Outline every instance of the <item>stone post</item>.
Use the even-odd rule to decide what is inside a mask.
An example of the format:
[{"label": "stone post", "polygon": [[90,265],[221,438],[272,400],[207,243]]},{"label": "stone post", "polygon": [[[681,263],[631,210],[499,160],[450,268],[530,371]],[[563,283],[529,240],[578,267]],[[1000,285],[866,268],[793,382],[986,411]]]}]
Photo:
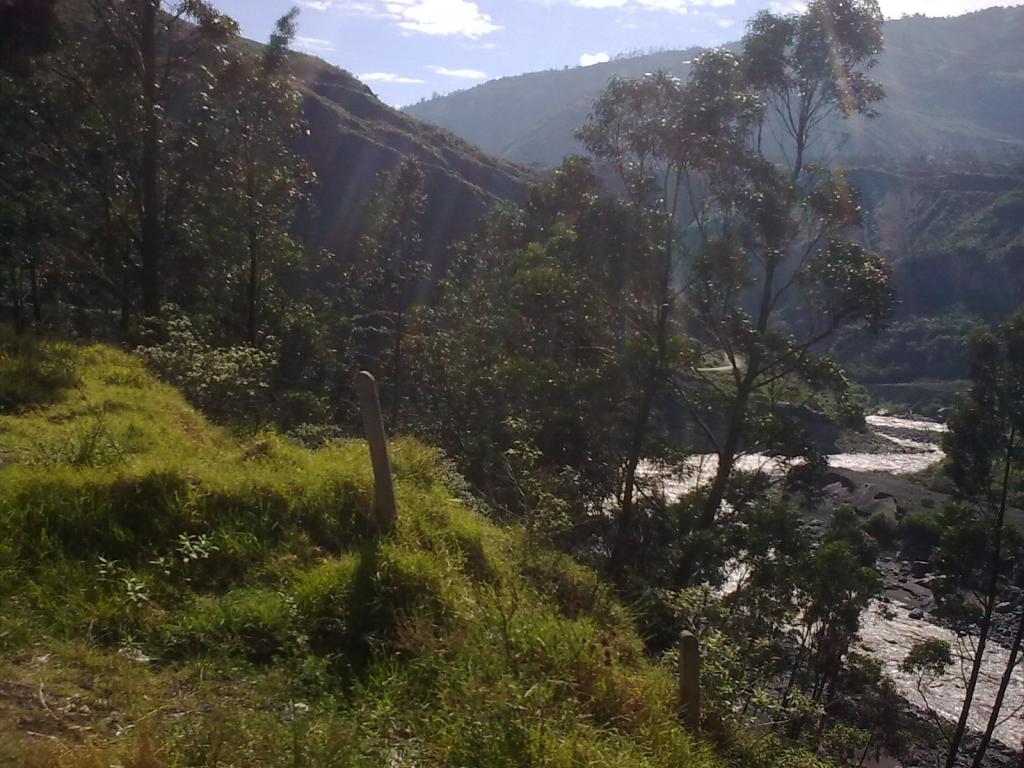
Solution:
[{"label": "stone post", "polygon": [[700,724],[700,657],[697,637],[689,631],[684,631],[680,633],[678,670],[679,682],[679,714],[684,725],[690,733],[695,735],[699,732]]},{"label": "stone post", "polygon": [[397,519],[397,507],[386,437],[375,378],[367,371],[360,371],[356,377],[356,386],[361,408],[365,434],[368,441],[375,482],[375,515],[378,526],[383,530],[391,529]]}]

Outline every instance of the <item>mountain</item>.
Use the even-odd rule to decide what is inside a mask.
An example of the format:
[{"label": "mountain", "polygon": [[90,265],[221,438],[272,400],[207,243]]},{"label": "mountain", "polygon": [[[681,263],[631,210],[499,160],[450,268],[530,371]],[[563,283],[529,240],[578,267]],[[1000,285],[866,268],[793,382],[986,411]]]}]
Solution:
[{"label": "mountain", "polygon": [[305,95],[304,112],[309,132],[297,147],[316,173],[319,181],[314,191],[316,215],[303,226],[311,244],[343,254],[357,239],[360,208],[377,182],[379,172],[394,170],[404,157],[415,157],[422,162],[426,176],[427,206],[423,239],[427,257],[435,260],[449,242],[468,236],[480,214],[499,200],[522,200],[529,180],[528,172],[506,161],[492,158],[446,130],[427,124],[387,106],[351,74],[312,56],[293,54],[292,70]]},{"label": "mountain", "polygon": [[[900,303],[891,324],[884,333],[842,333],[833,347],[859,381],[879,383],[959,379],[968,375],[964,336],[976,325],[992,324],[1024,303],[1024,164],[991,164],[952,168],[938,161],[891,168],[868,167],[851,169],[847,174],[858,191],[865,211],[864,240],[890,260]],[[901,395],[920,396],[920,392],[890,391],[885,395],[889,400]],[[925,394],[934,401],[935,392]]]},{"label": "mountain", "polygon": [[[844,160],[958,154],[993,160],[1024,152],[1024,7],[993,8],[953,18],[910,17],[885,22],[885,50],[873,74],[888,93],[877,120],[849,121],[831,143]],[[406,108],[406,114],[448,129],[490,153],[517,163],[550,165],[582,149],[572,134],[585,120],[592,102],[612,77],[634,77],[663,69],[684,78],[697,48],[618,59],[591,67],[549,71],[504,78]]]}]

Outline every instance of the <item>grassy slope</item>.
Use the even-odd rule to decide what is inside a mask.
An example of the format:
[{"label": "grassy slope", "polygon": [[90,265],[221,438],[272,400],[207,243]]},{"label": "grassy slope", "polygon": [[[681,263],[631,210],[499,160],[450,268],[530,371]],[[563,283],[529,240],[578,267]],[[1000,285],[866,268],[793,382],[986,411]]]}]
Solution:
[{"label": "grassy slope", "polygon": [[401,519],[394,534],[376,538],[367,526],[371,481],[365,446],[357,441],[309,452],[267,433],[243,441],[205,422],[170,388],[154,381],[133,357],[108,347],[0,341],[0,643],[0,765],[135,766],[563,766],[711,766],[731,762],[798,762],[761,741],[716,750],[692,744],[674,720],[671,666],[648,662],[627,614],[593,574],[514,530],[498,529],[469,508],[436,453],[409,440],[394,448]]}]

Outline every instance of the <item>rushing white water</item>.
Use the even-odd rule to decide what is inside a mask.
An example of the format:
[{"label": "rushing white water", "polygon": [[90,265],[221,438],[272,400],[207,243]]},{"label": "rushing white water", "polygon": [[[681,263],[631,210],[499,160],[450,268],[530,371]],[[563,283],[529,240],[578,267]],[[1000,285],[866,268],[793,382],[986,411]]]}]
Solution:
[{"label": "rushing white water", "polygon": [[[929,707],[945,719],[955,722],[959,716],[965,693],[965,678],[969,672],[971,648],[965,647],[959,638],[948,629],[925,621],[910,618],[910,610],[896,603],[885,604],[885,613],[879,610],[880,605],[875,602],[861,618],[861,647],[883,663],[884,670],[893,680],[901,694],[917,705]],[[1008,650],[1001,646],[990,643],[986,650],[968,724],[973,729],[984,732],[1008,659]],[[918,676],[900,671],[899,667],[913,643],[927,639],[939,639],[950,643],[955,661],[943,676],[936,679],[925,679],[919,690]],[[1019,665],[1007,691],[1001,714],[1002,722],[994,731],[996,738],[1010,746],[1020,746],[1024,741],[1024,669]]]},{"label": "rushing white water", "polygon": [[[911,474],[925,470],[940,461],[943,455],[937,443],[938,436],[947,429],[940,423],[892,416],[872,415],[867,417],[867,422],[877,436],[893,444],[893,451],[840,453],[828,455],[830,466],[855,471],[872,471],[893,474]],[[663,472],[653,465],[646,464],[642,469],[644,476],[658,481],[666,498],[677,498],[710,481],[717,469],[718,457],[713,454],[692,456],[671,472]],[[741,471],[760,471],[777,475],[785,466],[785,460],[751,453],[738,458],[736,468]]]},{"label": "rushing white water", "polygon": [[[876,602],[862,617],[861,648],[878,658],[902,695],[915,704],[926,706],[948,720],[957,720],[964,698],[971,650],[950,630],[921,619],[910,619],[911,610],[895,602],[882,605]],[[938,442],[946,427],[940,423],[892,416],[872,415],[866,420],[877,436],[891,443],[895,450],[872,453],[843,453],[828,456],[831,466],[857,471],[904,474],[922,471],[943,459]],[[984,657],[969,724],[972,729],[984,731],[1008,658],[1008,649],[991,642]],[[953,650],[955,663],[942,677],[921,682],[916,676],[902,672],[898,667],[915,642],[934,637],[947,641]],[[692,456],[681,470],[671,473],[660,472],[651,465],[644,470],[648,479],[657,479],[666,498],[676,498],[709,481],[717,466],[717,456]],[[1024,664],[1020,664],[1010,683],[995,736],[1008,746],[1024,746]],[[784,467],[784,461],[759,455],[741,457],[737,464],[739,470],[776,473]],[[734,573],[733,586],[739,577]]]}]

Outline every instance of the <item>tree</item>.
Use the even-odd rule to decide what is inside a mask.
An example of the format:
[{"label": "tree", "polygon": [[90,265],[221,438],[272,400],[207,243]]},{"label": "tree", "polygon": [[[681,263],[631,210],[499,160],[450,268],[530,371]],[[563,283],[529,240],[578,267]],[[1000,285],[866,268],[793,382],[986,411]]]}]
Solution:
[{"label": "tree", "polygon": [[867,76],[882,50],[882,16],[876,0],[819,0],[808,5],[807,10],[801,15],[782,15],[762,10],[748,23],[748,32],[744,39],[744,63],[749,83],[765,100],[772,123],[761,122],[757,127],[756,144],[759,154],[762,150],[765,132],[781,134],[778,148],[786,159],[792,181],[799,181],[805,166],[807,152],[820,137],[819,128],[837,115],[847,117],[857,113],[871,118],[876,115],[874,105],[884,97],[884,91]]},{"label": "tree", "polygon": [[[625,316],[641,331],[648,349],[642,394],[635,406],[631,449],[619,513],[619,533],[612,559],[613,571],[622,567],[635,527],[633,502],[636,468],[645,451],[653,403],[660,392],[671,391],[690,407],[692,419],[715,447],[719,462],[694,525],[694,542],[716,522],[739,455],[751,444],[777,450],[782,439],[792,442],[797,432],[773,407],[773,389],[792,380],[835,390],[841,401],[846,383],[839,367],[821,355],[822,343],[843,326],[864,321],[877,326],[893,305],[888,264],[848,236],[860,224],[860,208],[844,174],[808,164],[807,155],[825,119],[836,114],[870,114],[882,91],[865,76],[881,46],[881,14],[874,0],[815,0],[801,16],[759,15],[751,24],[742,56],[715,49],[696,59],[686,85],[663,73],[634,81],[612,81],[578,135],[592,153],[615,172],[645,233],[645,247],[632,256],[634,270],[651,276],[637,293],[636,310]],[[782,167],[764,151],[762,138],[780,120],[795,149]],[[690,378],[715,395],[704,411],[724,413],[721,424],[707,423],[683,385]],[[697,545],[681,557],[679,580],[685,583],[692,575]],[[682,357],[677,352],[692,345],[697,354]],[[752,420],[755,406],[768,413]]]},{"label": "tree", "polygon": [[399,427],[400,411],[406,374],[404,356],[409,310],[415,304],[421,303],[421,288],[429,277],[429,265],[422,259],[422,221],[426,205],[424,169],[415,158],[405,158],[394,173],[383,174],[374,193],[364,209],[364,232],[360,240],[353,270],[349,276],[355,311],[360,315],[361,357],[365,366],[386,373],[385,380],[390,391],[390,423],[393,430]]},{"label": "tree", "polygon": [[[195,214],[204,221],[204,229],[221,250],[238,255],[227,260],[226,284],[244,286],[244,336],[250,345],[258,345],[261,315],[267,301],[265,284],[268,268],[297,258],[297,247],[290,234],[292,222],[303,201],[301,188],[311,177],[288,143],[301,132],[301,95],[286,71],[288,48],[295,34],[296,8],[278,19],[268,44],[257,58],[238,51],[218,80],[217,97],[210,106],[217,116],[205,137],[210,145],[199,150],[208,152],[216,170]],[[245,237],[235,237],[235,230],[241,229]],[[202,246],[214,245],[208,238]]]},{"label": "tree", "polygon": [[[627,254],[629,282],[620,309],[621,321],[632,325],[642,357],[638,361],[640,382],[637,399],[629,404],[633,412],[630,447],[625,463],[616,537],[609,566],[614,573],[622,572],[635,537],[637,469],[647,447],[654,403],[685,364],[679,312],[679,280],[683,246],[679,234],[693,226],[704,226],[697,175],[710,167],[717,152],[737,146],[744,124],[753,117],[752,103],[738,87],[726,87],[714,113],[701,113],[696,102],[702,88],[728,86],[730,73],[717,67],[721,57],[715,52],[697,61],[688,87],[663,72],[635,81],[613,80],[595,104],[585,126],[577,134],[588,150],[613,170],[626,193],[640,238],[634,251]],[[709,83],[718,74],[727,82]]]},{"label": "tree", "polygon": [[[998,599],[1006,533],[1005,518],[1014,475],[1024,467],[1021,451],[1024,446],[1024,312],[1019,311],[1007,319],[994,331],[980,330],[969,341],[971,386],[949,419],[949,430],[943,440],[943,448],[948,457],[947,470],[965,507],[966,523],[947,534],[945,568],[958,583],[983,583],[981,619],[964,701],[947,755],[946,768],[952,768],[960,750],[991,629],[993,612]],[[954,544],[965,539],[961,530],[984,528],[988,536],[980,541],[984,557],[968,561],[959,556],[948,540],[955,535]],[[991,727],[978,754],[983,756],[991,735]]]},{"label": "tree", "polygon": [[[76,20],[72,29],[75,35],[41,66],[45,89],[37,110],[46,131],[52,165],[65,164],[75,178],[100,199],[102,215],[93,219],[104,222],[109,240],[118,228],[138,256],[136,268],[125,268],[136,277],[143,316],[158,317],[164,290],[166,250],[178,238],[176,220],[195,182],[196,169],[187,167],[190,149],[196,145],[195,131],[206,115],[203,105],[214,82],[212,74],[221,58],[214,49],[237,33],[237,24],[202,0],[183,0],[171,4],[161,0],[89,0],[87,22]],[[70,127],[61,120],[69,104],[79,107],[78,118]]]},{"label": "tree", "polygon": [[629,265],[622,254],[632,252],[637,236],[631,211],[605,192],[588,161],[573,157],[532,188],[524,208],[501,207],[489,216],[477,234],[457,250],[433,306],[425,310],[423,333],[413,338],[410,358],[418,382],[415,415],[416,429],[457,457],[460,470],[494,506],[534,527],[556,535],[564,545],[591,553],[599,550],[607,519],[606,504],[620,490],[629,432],[623,404],[636,398],[635,351],[618,320]]},{"label": "tree", "polygon": [[0,0],[0,70],[23,71],[32,57],[50,51],[55,43],[57,25],[56,10],[57,0]]},{"label": "tree", "polygon": [[[743,442],[757,442],[756,425],[748,420],[753,400],[777,383],[796,378],[814,387],[832,387],[842,395],[845,381],[839,368],[820,354],[821,344],[841,327],[864,321],[875,326],[887,316],[893,304],[888,263],[847,236],[860,223],[861,209],[844,174],[807,164],[807,151],[818,138],[822,122],[835,115],[874,114],[873,105],[883,93],[866,75],[881,48],[881,14],[874,0],[816,0],[799,16],[780,16],[764,11],[750,23],[739,65],[745,73],[745,86],[761,97],[763,106],[746,139],[753,151],[743,158],[738,173],[712,184],[708,200],[717,224],[699,231],[703,245],[695,267],[691,301],[694,329],[716,362],[724,352],[732,385],[719,393],[727,416],[719,448],[717,472],[707,491],[697,528],[708,529],[715,521]],[[784,165],[771,163],[762,139],[781,125]]]}]

